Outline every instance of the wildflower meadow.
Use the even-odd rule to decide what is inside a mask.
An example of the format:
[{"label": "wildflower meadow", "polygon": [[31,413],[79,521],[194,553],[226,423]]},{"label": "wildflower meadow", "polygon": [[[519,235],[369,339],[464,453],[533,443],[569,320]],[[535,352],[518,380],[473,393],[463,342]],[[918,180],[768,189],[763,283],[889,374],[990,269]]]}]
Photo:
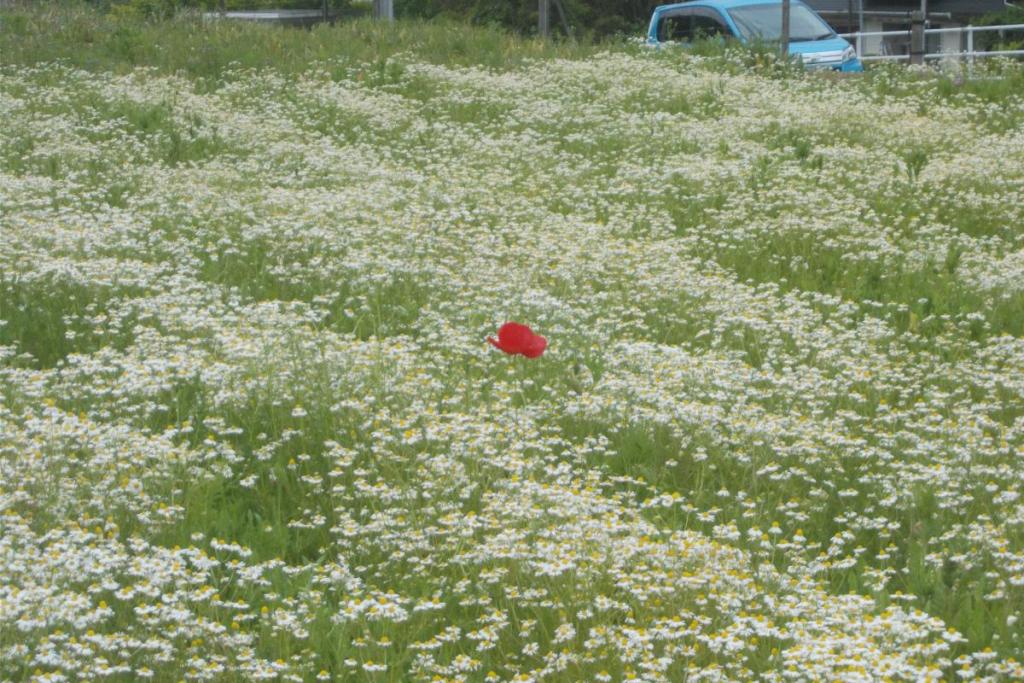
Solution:
[{"label": "wildflower meadow", "polygon": [[0,681],[720,681],[1024,680],[1024,65],[1004,62],[922,70],[883,66],[851,79],[806,72],[756,51],[647,49],[635,43],[547,44],[465,25],[356,22],[306,31],[177,19],[156,25],[76,11],[0,10]]}]

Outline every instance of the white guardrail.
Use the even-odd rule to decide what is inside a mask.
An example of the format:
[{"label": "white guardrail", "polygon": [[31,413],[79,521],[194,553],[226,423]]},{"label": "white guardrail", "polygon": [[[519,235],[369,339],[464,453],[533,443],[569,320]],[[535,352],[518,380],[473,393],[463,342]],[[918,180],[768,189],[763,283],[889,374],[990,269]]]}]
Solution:
[{"label": "white guardrail", "polygon": [[[924,54],[924,59],[965,59],[972,61],[976,58],[999,57],[1024,57],[1024,50],[974,51],[974,33],[989,31],[1024,30],[1024,24],[1014,24],[1012,25],[977,26],[968,26],[949,28],[927,29],[923,32],[927,35],[937,35],[955,33],[960,34],[963,50]],[[888,55],[882,54],[864,55],[864,38],[876,37],[901,36],[910,38],[911,30],[897,30],[895,31],[859,32],[843,34],[839,36],[853,41],[859,58],[864,62],[877,61],[909,61],[910,54]]]}]

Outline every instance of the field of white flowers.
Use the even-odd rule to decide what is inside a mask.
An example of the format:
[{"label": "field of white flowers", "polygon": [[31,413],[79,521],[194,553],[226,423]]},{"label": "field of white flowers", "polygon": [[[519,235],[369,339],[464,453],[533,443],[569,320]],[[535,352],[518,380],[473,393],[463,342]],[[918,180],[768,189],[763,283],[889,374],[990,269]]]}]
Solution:
[{"label": "field of white flowers", "polygon": [[[1024,673],[1024,95],[985,96],[954,80],[887,70],[852,80],[790,74],[743,56],[696,56],[622,48],[585,59],[538,59],[505,69],[435,65],[410,54],[369,62],[314,62],[300,75],[237,67],[212,83],[149,68],[85,70],[62,62],[0,66],[0,679],[457,681],[1022,680]],[[538,359],[505,356],[485,341],[507,319],[529,324],[550,343]],[[1020,67],[1002,66],[990,78],[1019,77]]]}]

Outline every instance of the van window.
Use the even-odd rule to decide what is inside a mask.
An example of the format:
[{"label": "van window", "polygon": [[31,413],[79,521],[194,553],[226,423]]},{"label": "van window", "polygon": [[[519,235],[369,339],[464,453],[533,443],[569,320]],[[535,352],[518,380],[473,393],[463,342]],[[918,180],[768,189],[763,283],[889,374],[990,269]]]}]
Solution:
[{"label": "van window", "polygon": [[693,17],[692,32],[693,39],[710,38],[722,35],[729,35],[729,30],[722,22],[712,17],[698,15]]},{"label": "van window", "polygon": [[658,41],[663,42],[690,42],[704,38],[710,38],[721,35],[732,35],[722,20],[718,18],[712,10],[696,9],[690,10],[681,10],[661,18],[658,29]]},{"label": "van window", "polygon": [[[747,5],[728,10],[739,31],[746,40],[761,40],[772,41],[781,39],[782,16],[780,4],[776,2],[756,5]],[[795,42],[813,41],[833,37],[836,33],[816,14],[805,5],[793,4],[791,8],[790,21],[790,41]]]}]

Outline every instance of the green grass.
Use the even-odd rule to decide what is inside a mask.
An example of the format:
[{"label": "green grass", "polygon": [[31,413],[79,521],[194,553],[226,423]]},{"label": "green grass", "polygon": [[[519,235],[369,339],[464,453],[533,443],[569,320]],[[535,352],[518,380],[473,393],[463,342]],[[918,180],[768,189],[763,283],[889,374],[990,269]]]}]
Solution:
[{"label": "green grass", "polygon": [[0,344],[13,345],[19,353],[29,354],[35,367],[52,368],[72,353],[91,353],[107,346],[123,350],[131,343],[135,317],[130,314],[122,318],[93,322],[90,317],[121,297],[131,296],[132,289],[115,286],[104,288],[85,286],[75,282],[47,278],[29,283],[0,276],[0,318],[6,322],[0,329]]},{"label": "green grass", "polygon": [[[132,505],[111,502],[106,512],[120,539],[143,538],[165,550],[225,539],[252,550],[252,563],[285,563],[264,573],[267,585],[243,582],[225,564],[207,577],[225,599],[241,599],[258,610],[236,625],[230,610],[195,599],[195,615],[255,636],[258,656],[319,662],[335,679],[406,680],[415,644],[451,625],[471,632],[488,609],[506,612],[511,626],[481,658],[481,674],[518,656],[526,638],[515,634],[533,619],[542,651],[555,650],[554,631],[599,595],[621,595],[628,606],[594,621],[613,629],[693,612],[715,629],[729,626],[728,608],[707,607],[702,587],[655,603],[620,590],[630,577],[607,572],[618,558],[584,533],[578,550],[596,560],[559,576],[537,577],[516,557],[472,558],[474,548],[508,530],[538,547],[569,523],[543,491],[597,490],[663,536],[690,530],[709,538],[733,522],[751,566],[796,574],[831,550],[850,566],[825,568],[814,579],[831,594],[867,594],[883,609],[904,594],[968,638],[951,656],[993,648],[1004,658],[1020,653],[1009,618],[1024,609],[1020,590],[988,598],[1007,566],[983,542],[1019,549],[1024,539],[986,491],[986,480],[1017,481],[1013,443],[1024,407],[1015,388],[1012,346],[1024,333],[1024,294],[984,290],[965,277],[986,257],[1012,257],[1022,240],[1004,178],[945,176],[948,151],[941,139],[885,139],[864,119],[771,121],[772,111],[746,111],[757,90],[783,87],[781,97],[866,101],[1006,136],[1019,124],[1021,71],[976,80],[878,69],[857,80],[803,75],[759,46],[748,52],[714,43],[698,45],[696,57],[619,45],[537,41],[451,23],[350,21],[307,31],[199,20],[187,14],[163,23],[103,15],[75,3],[0,10],[0,52],[11,98],[67,126],[99,150],[53,152],[32,121],[22,115],[0,140],[0,167],[25,211],[54,211],[54,223],[21,230],[26,254],[69,261],[108,257],[145,265],[178,264],[147,287],[99,281],[106,273],[24,276],[36,266],[11,246],[0,274],[0,345],[29,356],[0,365],[0,416],[18,437],[0,434],[0,464],[16,463],[29,445],[70,465],[9,504],[41,533],[62,523],[47,510],[68,480],[108,477],[88,467],[105,452],[68,446],[81,426],[40,428],[47,410],[123,428],[141,440],[114,443],[129,454],[164,434],[195,461],[166,464],[155,490],[181,514],[153,524]],[[575,108],[557,101],[566,83],[551,86],[554,115],[539,123],[518,121],[503,86],[458,87],[417,67],[427,64],[533,76],[558,59],[584,61],[606,50],[679,80],[645,85],[580,73]],[[306,208],[361,181],[334,160],[312,172],[304,163],[313,139],[340,149],[387,147],[386,167],[408,173],[378,205],[353,194],[334,213],[310,218]],[[444,609],[395,624],[331,620],[353,594],[393,590],[415,599],[443,594]],[[554,347],[537,362],[476,353],[496,316],[543,318]],[[234,139],[217,121],[237,112],[278,118],[273,184],[260,188],[233,167],[254,168],[261,146]],[[185,78],[178,96],[113,97],[88,74]],[[550,153],[519,166],[505,148],[479,139],[512,131],[542,138]],[[935,488],[930,467],[958,467],[978,451],[979,474],[957,469],[968,507]],[[611,654],[561,671],[557,680],[590,680],[604,668],[618,681],[631,667]],[[389,128],[337,94],[391,101],[405,118]],[[210,196],[152,207],[146,203],[195,173]],[[191,653],[207,653],[183,632],[157,680],[179,677]],[[259,606],[306,614],[307,638],[276,628]],[[769,636],[752,649],[747,663],[769,672],[782,668]],[[389,658],[386,675],[356,674],[345,661]],[[61,209],[100,223],[70,240]],[[496,185],[459,187],[493,167],[508,173]],[[807,539],[802,549],[778,551],[773,531]],[[960,532],[964,522],[1001,525],[986,539]],[[132,609],[121,604],[106,628],[131,629]],[[822,393],[792,391],[793,376],[819,378]],[[594,506],[577,514],[597,528],[615,516]],[[463,642],[434,649],[441,659],[475,652]],[[566,256],[591,231],[596,256]],[[688,660],[703,667],[729,660],[704,649]],[[469,168],[423,170],[457,153]],[[547,591],[532,603],[512,599],[506,589]],[[487,569],[502,580],[454,590]],[[693,508],[644,504],[673,493]],[[338,577],[351,569],[363,584],[350,591]],[[0,625],[0,648],[23,635]],[[544,244],[563,220],[574,232]],[[979,368],[972,384],[958,383],[962,368]],[[665,558],[638,556],[639,574]],[[480,523],[460,536],[449,530],[471,518]],[[665,676],[681,681],[688,674],[677,661]],[[689,126],[687,135],[661,136],[674,124]],[[898,569],[882,588],[873,572]],[[582,648],[583,631],[564,647]]]}]

